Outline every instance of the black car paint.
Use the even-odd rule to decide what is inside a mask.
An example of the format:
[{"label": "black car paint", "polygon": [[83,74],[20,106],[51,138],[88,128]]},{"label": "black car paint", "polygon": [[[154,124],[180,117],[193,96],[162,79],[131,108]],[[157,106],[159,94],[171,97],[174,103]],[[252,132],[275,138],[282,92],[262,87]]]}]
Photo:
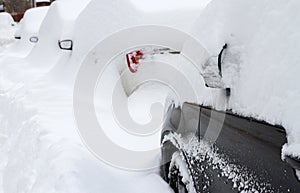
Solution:
[{"label": "black car paint", "polygon": [[[286,133],[282,127],[270,125],[265,122],[255,120],[251,118],[243,117],[237,115],[231,112],[222,112],[216,111],[208,107],[186,103],[182,106],[184,110],[176,109],[171,109],[168,117],[164,126],[162,137],[169,132],[174,132],[181,133],[184,127],[191,131],[197,130],[195,133],[202,139],[208,127],[209,121],[220,121],[211,116],[213,112],[223,113],[225,117],[221,132],[219,136],[214,144],[218,149],[223,154],[231,160],[231,164],[235,164],[244,167],[255,175],[259,181],[269,185],[268,191],[281,193],[286,192],[300,192],[300,184],[295,177],[293,168],[281,159],[281,151],[282,145],[286,143]],[[210,167],[208,163],[203,162],[199,163],[193,161],[192,175],[195,180],[194,184],[198,192],[220,192],[225,193],[238,192],[238,190],[234,189],[231,181],[224,177],[220,177],[219,171]],[[187,113],[199,116],[197,128],[189,128],[188,122],[181,124],[182,120],[182,116],[186,116]],[[170,154],[176,150],[169,142],[167,148],[162,150],[162,155],[165,160],[170,159]],[[206,172],[210,179],[203,178],[203,171],[197,171],[201,165],[208,164]],[[204,190],[203,186],[207,184],[205,180],[209,180],[210,186]],[[164,168],[164,174],[168,169],[168,164]],[[163,179],[168,180],[165,173]],[[164,157],[168,151],[168,157]],[[194,123],[192,127],[196,127]],[[184,131],[183,135],[187,134]]]}]

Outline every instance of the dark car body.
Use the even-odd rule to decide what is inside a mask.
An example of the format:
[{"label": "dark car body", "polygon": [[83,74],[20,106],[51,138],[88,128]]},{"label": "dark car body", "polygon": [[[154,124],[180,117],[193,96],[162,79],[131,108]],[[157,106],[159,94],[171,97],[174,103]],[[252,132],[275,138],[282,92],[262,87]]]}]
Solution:
[{"label": "dark car body", "polygon": [[[251,118],[239,116],[229,111],[224,112],[213,110],[212,108],[188,103],[184,103],[182,109],[171,107],[168,113],[162,134],[162,159],[163,163],[161,172],[164,179],[171,185],[175,192],[191,192],[190,190],[178,191],[178,184],[174,186],[173,179],[169,160],[172,160],[172,154],[177,151],[181,151],[182,158],[186,163],[186,168],[189,172],[192,183],[196,192],[224,193],[243,192],[274,192],[278,193],[293,192],[295,193],[300,192],[300,184],[295,176],[294,169],[286,162],[281,159],[281,148],[286,142],[286,134],[284,128],[268,124],[262,121],[258,121]],[[168,137],[168,140],[163,140],[167,135],[173,134],[180,134],[180,138],[186,138],[184,143],[192,143],[193,140],[188,140],[189,134],[193,134],[194,141],[193,145],[185,144],[188,148],[182,148],[173,142],[179,139],[172,140],[172,137]],[[298,160],[293,160],[294,165],[298,166]],[[208,137],[212,132],[215,137]],[[220,129],[214,128],[220,127]]]}]

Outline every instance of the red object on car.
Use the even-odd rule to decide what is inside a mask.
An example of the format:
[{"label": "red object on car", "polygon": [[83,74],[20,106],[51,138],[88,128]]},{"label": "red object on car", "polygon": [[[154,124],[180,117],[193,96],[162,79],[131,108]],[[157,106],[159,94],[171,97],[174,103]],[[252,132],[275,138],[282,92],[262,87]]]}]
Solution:
[{"label": "red object on car", "polygon": [[133,73],[137,72],[138,68],[139,64],[140,66],[140,61],[143,57],[144,55],[142,51],[138,50],[139,51],[134,51],[126,54],[126,59],[129,70]]}]

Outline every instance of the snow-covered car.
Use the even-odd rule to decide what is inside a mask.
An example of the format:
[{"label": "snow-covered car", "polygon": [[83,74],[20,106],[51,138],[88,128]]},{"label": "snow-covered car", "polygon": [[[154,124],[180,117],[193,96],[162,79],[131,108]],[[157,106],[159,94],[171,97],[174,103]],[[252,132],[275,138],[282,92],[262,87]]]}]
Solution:
[{"label": "snow-covered car", "polygon": [[9,13],[3,12],[1,13],[0,14],[0,26],[1,28],[6,27],[15,26],[15,23],[12,17]]},{"label": "snow-covered car", "polygon": [[[196,104],[185,104],[179,108],[170,108],[170,124],[166,123],[164,127],[167,132],[162,134],[163,152],[163,160],[172,160],[171,165],[165,165],[162,170],[163,176],[173,187],[176,192],[191,192],[186,186],[199,192],[299,192],[300,188],[299,177],[300,162],[299,101],[299,87],[296,82],[299,82],[299,68],[295,68],[298,64],[290,57],[283,57],[285,52],[288,56],[300,47],[299,38],[290,36],[291,31],[298,31],[298,23],[292,23],[282,18],[293,17],[298,12],[294,8],[296,1],[289,5],[289,9],[282,9],[282,4],[274,4],[270,8],[260,1],[246,3],[236,0],[227,0],[225,1],[212,1],[196,23],[193,34],[197,38],[204,44],[211,56],[216,58],[225,43],[228,43],[228,48],[224,53],[222,81],[231,87],[231,94],[227,101],[220,103],[227,105],[223,108],[218,107],[221,90],[217,88],[207,89],[201,88],[203,94],[210,93],[216,97],[210,102],[208,97]],[[190,129],[194,140],[183,140],[178,135],[185,136],[180,130]],[[270,30],[270,26],[276,26],[276,29]],[[194,124],[188,126],[188,122]],[[284,27],[288,25],[291,29]]]},{"label": "snow-covered car", "polygon": [[[32,59],[33,63],[43,63],[45,68],[47,71],[55,67],[62,68],[62,63],[64,64],[70,60],[71,55],[69,51],[73,49],[73,41],[74,25],[77,19],[81,12],[85,7],[89,0],[79,1],[79,0],[75,3],[71,0],[66,0],[62,1],[54,1],[49,8],[48,12],[43,21],[40,28],[39,33],[39,41],[36,45],[32,50],[28,57]],[[47,61],[43,60],[48,57]],[[61,51],[66,49],[66,52]]]},{"label": "snow-covered car", "polygon": [[5,50],[5,54],[12,56],[12,55],[16,56],[20,56],[24,57],[28,55],[32,49],[36,44],[39,40],[39,35],[38,35],[41,24],[48,11],[49,7],[41,7],[37,8],[33,8],[29,9],[25,12],[24,16],[20,22],[16,24],[16,29],[14,33],[14,37],[13,37],[16,41],[11,45],[9,49]]},{"label": "snow-covered car", "polygon": [[[52,4],[36,36],[31,36],[31,41],[38,41],[27,58],[11,59],[1,62],[1,127],[5,134],[0,137],[1,150],[0,175],[1,181],[0,192],[100,192],[172,192],[166,183],[158,177],[157,168],[162,144],[162,176],[176,193],[214,192],[229,193],[299,192],[300,188],[294,175],[293,167],[298,172],[297,146],[289,153],[283,153],[286,160],[293,168],[282,160],[281,148],[286,142],[286,135],[298,127],[299,100],[299,59],[286,52],[298,53],[299,26],[287,25],[297,20],[297,0],[273,3],[268,1],[213,0],[201,17],[195,33],[203,45],[203,52],[195,52],[205,66],[196,66],[182,56],[185,46],[178,46],[179,36],[169,39],[171,33],[161,34],[158,28],[126,34],[128,38],[119,39],[107,38],[123,32],[130,28],[162,25],[186,30],[192,21],[184,16],[191,11],[155,14],[142,13],[125,0],[92,0],[89,4],[83,0],[59,0]],[[158,117],[165,121],[161,132],[161,121],[156,129],[144,133],[146,123]],[[107,161],[105,156],[97,157],[109,164],[99,163],[87,149],[95,155],[94,147],[117,159]],[[128,130],[136,127],[124,127],[117,122],[131,120],[132,116],[139,124],[136,130]],[[96,131],[90,121],[96,116],[105,133]],[[145,152],[145,159],[137,160],[126,151]],[[156,47],[151,43],[158,38],[171,47],[175,45],[176,49],[167,47]],[[137,45],[131,45],[125,48],[117,44],[136,39],[141,40]],[[74,121],[83,139],[87,133],[93,140],[82,139],[86,143],[81,143]],[[296,134],[289,138],[290,143],[300,142]],[[191,96],[192,90],[200,95],[195,101]],[[108,136],[114,144],[101,140],[103,136]],[[180,18],[185,26],[174,25]],[[293,17],[284,17],[287,13],[294,11]],[[103,45],[104,40],[114,40],[114,42]],[[152,149],[157,150],[155,156],[149,155]],[[110,144],[122,147],[120,152]],[[145,170],[137,173],[126,170]],[[147,167],[152,160],[157,164]],[[121,172],[110,165],[122,168]],[[241,14],[241,5],[246,9]],[[269,16],[273,20],[264,22]],[[169,107],[166,112],[161,106]],[[243,13],[247,13],[247,17],[243,19]],[[106,65],[100,73],[101,65]],[[281,42],[278,46],[272,42]],[[165,185],[160,191],[160,184]],[[87,107],[92,110],[86,113]],[[282,6],[286,12],[282,14]],[[288,33],[281,33],[287,29]],[[114,53],[105,51],[119,51]]]},{"label": "snow-covered car", "polygon": [[17,39],[21,39],[29,42],[36,43],[38,42],[38,33],[42,22],[48,11],[48,7],[41,7],[39,8],[32,8],[26,11],[23,18],[18,25],[19,25],[19,29],[18,30],[15,34],[15,38]]}]

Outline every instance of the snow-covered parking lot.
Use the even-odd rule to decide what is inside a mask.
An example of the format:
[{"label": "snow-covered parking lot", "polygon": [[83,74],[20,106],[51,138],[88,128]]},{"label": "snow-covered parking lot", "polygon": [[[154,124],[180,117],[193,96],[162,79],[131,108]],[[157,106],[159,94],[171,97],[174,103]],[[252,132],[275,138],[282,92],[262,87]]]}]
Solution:
[{"label": "snow-covered parking lot", "polygon": [[[0,13],[0,193],[162,193],[175,192],[160,176],[161,154],[161,133],[171,106],[183,108],[183,104],[187,102],[263,122],[272,125],[281,126],[286,134],[286,143],[280,147],[282,163],[287,159],[300,160],[300,122],[298,117],[300,113],[299,58],[297,53],[300,48],[300,16],[298,11],[300,7],[298,0],[282,1],[254,0],[190,0],[186,2],[166,0],[164,2],[141,0],[57,0],[48,7],[28,9],[22,21],[16,24],[7,13]],[[227,177],[234,183],[229,185],[232,192],[257,192],[256,188],[249,189],[246,184],[236,185],[230,172]],[[188,178],[191,173],[178,168],[183,174],[182,182],[188,189],[179,189],[183,192],[196,192]],[[70,49],[61,49],[61,41],[72,42]],[[211,149],[202,147],[200,152],[211,153]],[[299,174],[300,165],[295,164],[293,169]],[[222,158],[216,157],[212,160],[225,162]],[[300,191],[300,183],[292,191]],[[261,192],[267,192],[268,188],[260,187]],[[234,176],[239,176],[238,171],[234,171]],[[236,166],[243,169],[248,166]],[[102,132],[97,131],[98,125]]]}]

